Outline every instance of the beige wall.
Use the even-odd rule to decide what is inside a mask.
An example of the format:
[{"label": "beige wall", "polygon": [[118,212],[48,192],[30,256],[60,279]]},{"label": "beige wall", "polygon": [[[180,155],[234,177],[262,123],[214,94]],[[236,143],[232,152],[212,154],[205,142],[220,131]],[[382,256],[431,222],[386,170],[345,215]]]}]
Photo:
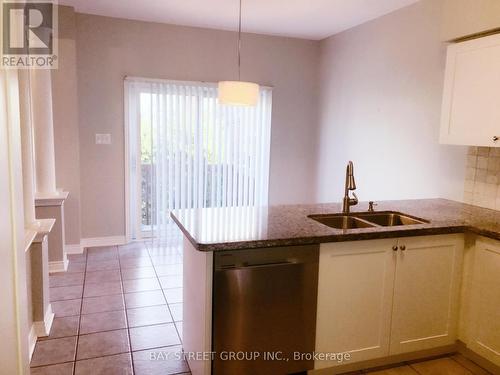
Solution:
[{"label": "beige wall", "polygon": [[56,164],[56,171],[57,187],[70,192],[68,198],[65,202],[65,228],[66,244],[79,244],[81,235],[80,228],[80,194],[79,141],[78,113],[77,92],[75,24],[75,14],[72,7],[60,6],[59,11],[59,54],[58,69],[53,71],[52,76],[53,100],[54,132],[54,137]]},{"label": "beige wall", "polygon": [[500,0],[444,0],[444,7],[442,29],[442,39],[447,41],[456,39],[483,32],[500,28]]},{"label": "beige wall", "polygon": [[[81,14],[77,14],[77,58],[79,119],[82,237],[116,236],[124,235],[124,175],[123,78],[127,75],[182,80],[216,81],[236,78],[236,33],[230,32],[149,23]],[[242,78],[274,87],[273,102],[270,183],[270,202],[274,204],[314,201],[316,135],[315,130],[317,107],[317,71],[319,43],[305,40],[245,34],[243,38],[242,65]],[[95,145],[95,133],[111,133],[112,145]]]},{"label": "beige wall", "polygon": [[445,45],[440,42],[442,2],[437,0],[424,0],[413,5],[326,39],[321,44],[320,75],[321,89],[320,112],[320,140],[318,160],[318,179],[317,200],[322,201],[339,200],[343,194],[345,164],[350,159],[354,161],[360,200],[370,200],[448,197],[461,200],[463,195],[466,147],[438,145],[441,102],[445,63]]}]

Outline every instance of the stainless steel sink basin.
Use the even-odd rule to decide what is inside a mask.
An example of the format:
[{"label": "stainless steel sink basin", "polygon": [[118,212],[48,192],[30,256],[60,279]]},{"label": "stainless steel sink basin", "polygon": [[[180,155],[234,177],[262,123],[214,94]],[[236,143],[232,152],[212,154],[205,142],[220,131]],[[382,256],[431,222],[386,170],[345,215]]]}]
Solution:
[{"label": "stainless steel sink basin", "polygon": [[338,229],[349,229],[366,228],[384,226],[399,226],[420,224],[429,223],[429,221],[398,212],[386,211],[379,212],[363,212],[351,213],[350,215],[338,214],[310,215],[308,217],[327,226]]},{"label": "stainless steel sink basin", "polygon": [[428,223],[428,221],[423,219],[418,218],[397,212],[369,212],[365,213],[352,213],[356,217],[376,224],[380,226],[392,226],[411,225]]},{"label": "stainless steel sink basin", "polygon": [[334,215],[313,215],[307,216],[310,218],[323,224],[333,228],[340,229],[348,229],[367,228],[377,226],[360,218],[352,216],[340,215]]}]

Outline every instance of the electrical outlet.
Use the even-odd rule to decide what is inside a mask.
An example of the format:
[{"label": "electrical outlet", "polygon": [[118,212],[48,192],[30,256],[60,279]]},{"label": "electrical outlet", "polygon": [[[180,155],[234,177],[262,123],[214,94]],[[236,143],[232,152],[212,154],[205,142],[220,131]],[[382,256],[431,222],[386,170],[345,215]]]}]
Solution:
[{"label": "electrical outlet", "polygon": [[111,144],[111,134],[95,134],[95,143],[101,145],[107,145]]}]

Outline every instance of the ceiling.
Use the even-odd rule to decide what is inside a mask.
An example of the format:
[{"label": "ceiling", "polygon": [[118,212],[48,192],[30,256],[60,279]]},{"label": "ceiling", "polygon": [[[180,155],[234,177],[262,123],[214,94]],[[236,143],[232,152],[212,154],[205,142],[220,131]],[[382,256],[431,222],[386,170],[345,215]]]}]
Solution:
[{"label": "ceiling", "polygon": [[[417,0],[243,0],[243,31],[247,32],[303,38],[315,40],[319,40],[416,2]],[[60,4],[74,6],[77,12],[115,17],[172,24],[227,30],[237,30],[238,0],[59,0]]]}]

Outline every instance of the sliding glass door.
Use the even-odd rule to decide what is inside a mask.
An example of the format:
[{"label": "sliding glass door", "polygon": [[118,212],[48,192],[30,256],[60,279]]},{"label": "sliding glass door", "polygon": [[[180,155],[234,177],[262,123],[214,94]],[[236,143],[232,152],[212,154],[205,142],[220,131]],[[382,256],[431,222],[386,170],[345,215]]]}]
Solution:
[{"label": "sliding glass door", "polygon": [[128,163],[129,231],[132,238],[141,238],[146,236],[165,237],[170,234],[171,223],[170,210],[214,207],[259,206],[267,205],[268,197],[272,91],[268,88],[261,88],[259,104],[255,107],[222,106],[217,103],[217,84],[126,78],[125,83],[125,107],[128,153]]}]

